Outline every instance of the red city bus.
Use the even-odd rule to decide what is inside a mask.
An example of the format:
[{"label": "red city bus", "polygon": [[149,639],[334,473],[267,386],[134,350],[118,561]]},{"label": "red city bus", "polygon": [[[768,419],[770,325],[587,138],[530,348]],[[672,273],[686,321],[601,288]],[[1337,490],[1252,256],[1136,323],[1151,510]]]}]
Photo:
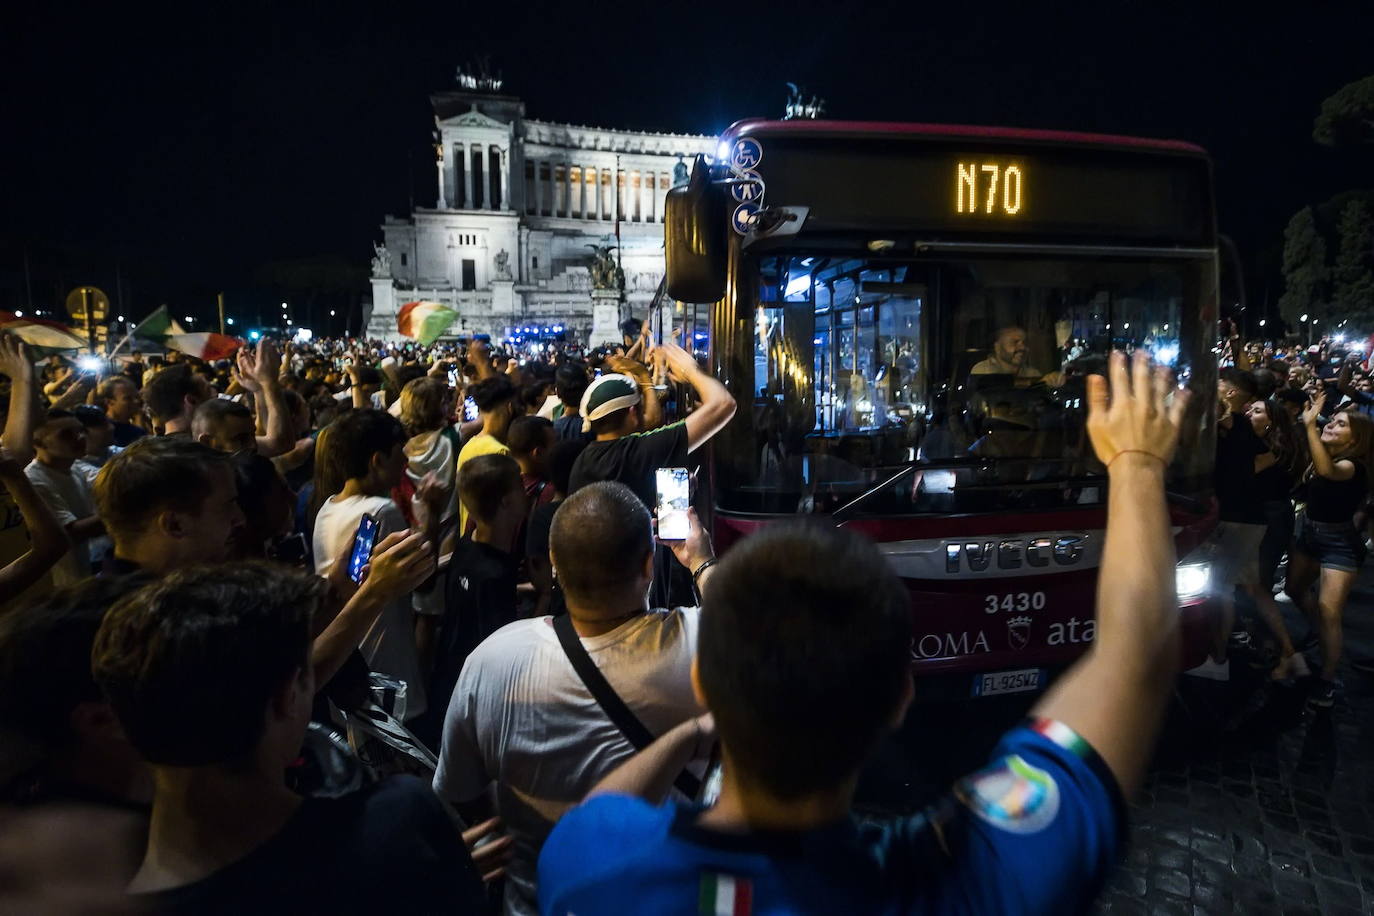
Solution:
[{"label": "red city bus", "polygon": [[1095,637],[1094,595],[1105,527],[1107,477],[1085,433],[1085,376],[1103,370],[1109,350],[1145,348],[1201,395],[1167,479],[1180,563],[1177,579],[1188,666],[1204,658],[1208,570],[1197,549],[1216,525],[1212,495],[1219,259],[1209,160],[1204,150],[1186,143],[1046,131],[800,120],[739,122],[725,133],[714,161],[698,158],[688,184],[669,193],[666,215],[667,293],[703,318],[690,332],[741,406],[733,422],[711,443],[712,526],[719,548],[783,517],[822,516],[872,537],[913,592],[913,668],[958,694],[978,696],[1041,689],[1054,671],[1081,654]]}]

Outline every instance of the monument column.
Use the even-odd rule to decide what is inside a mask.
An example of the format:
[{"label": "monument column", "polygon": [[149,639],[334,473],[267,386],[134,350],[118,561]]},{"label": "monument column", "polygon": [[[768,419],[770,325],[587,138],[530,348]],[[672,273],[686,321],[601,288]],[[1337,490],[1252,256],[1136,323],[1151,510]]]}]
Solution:
[{"label": "monument column", "polygon": [[574,213],[573,192],[573,181],[572,179],[573,167],[570,159],[565,159],[565,163],[564,167],[565,171],[564,177],[565,183],[565,217],[572,218]]},{"label": "monument column", "polygon": [[511,210],[509,173],[510,167],[508,150],[498,148],[500,163],[501,210]]},{"label": "monument column", "polygon": [[464,180],[464,192],[463,204],[464,208],[472,208],[473,193],[471,159],[466,143],[455,144],[455,158],[461,160]]},{"label": "monument column", "polygon": [[538,216],[542,215],[542,196],[541,171],[542,161],[538,159],[532,160],[533,168],[533,194],[534,200],[533,215]]},{"label": "monument column", "polygon": [[445,185],[445,165],[442,145],[436,145],[436,157],[437,185],[438,191],[436,209],[448,209],[448,203],[446,198]]}]

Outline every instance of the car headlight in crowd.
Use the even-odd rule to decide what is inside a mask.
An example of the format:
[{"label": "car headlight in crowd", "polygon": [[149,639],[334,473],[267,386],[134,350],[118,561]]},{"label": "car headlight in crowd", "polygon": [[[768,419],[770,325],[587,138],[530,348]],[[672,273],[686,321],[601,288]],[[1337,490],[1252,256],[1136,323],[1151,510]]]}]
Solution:
[{"label": "car headlight in crowd", "polygon": [[1210,566],[1205,563],[1187,563],[1176,566],[1176,589],[1177,597],[1180,601],[1200,598],[1208,594],[1210,583]]}]

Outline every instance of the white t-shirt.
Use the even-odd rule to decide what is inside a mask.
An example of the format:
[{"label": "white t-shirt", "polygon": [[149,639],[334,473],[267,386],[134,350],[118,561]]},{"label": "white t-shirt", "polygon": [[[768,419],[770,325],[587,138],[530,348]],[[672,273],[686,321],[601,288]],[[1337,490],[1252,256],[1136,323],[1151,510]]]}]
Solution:
[{"label": "white t-shirt", "polygon": [[[61,470],[49,467],[34,459],[25,469],[26,475],[40,496],[57,517],[58,522],[64,529],[72,523],[96,514],[91,486],[85,476],[77,470]],[[51,581],[55,587],[63,587],[91,577],[91,561],[90,540],[73,541],[70,548],[50,571]]]},{"label": "white t-shirt", "polygon": [[[537,914],[536,865],[539,851],[553,824],[602,778],[636,751],[609,719],[578,676],[559,643],[550,616],[517,621],[498,630],[479,645],[465,663],[448,708],[434,789],[442,797],[457,804],[473,800],[496,781],[498,811],[514,840],[513,859],[507,871],[506,912]],[[604,635],[581,639],[588,653],[609,684],[655,737],[704,711],[693,697],[689,670],[695,655],[700,609],[651,610]]]},{"label": "white t-shirt", "polygon": [[[406,720],[412,719],[425,711],[426,705],[425,687],[415,640],[414,609],[410,596],[387,604],[359,646],[373,671],[407,682]],[[320,509],[314,527],[313,544],[316,572],[321,575],[326,575],[340,555],[351,550],[358,526],[364,513],[373,515],[378,523],[376,544],[392,532],[407,530],[408,526],[402,512],[390,498],[359,496],[341,498],[337,495],[328,499]]]}]

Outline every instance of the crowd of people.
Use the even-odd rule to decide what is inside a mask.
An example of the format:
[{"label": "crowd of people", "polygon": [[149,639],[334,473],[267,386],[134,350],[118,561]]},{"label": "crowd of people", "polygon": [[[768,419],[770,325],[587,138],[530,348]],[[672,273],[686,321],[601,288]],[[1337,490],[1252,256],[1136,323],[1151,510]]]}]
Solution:
[{"label": "crowd of people", "polygon": [[[880,825],[847,816],[859,768],[912,702],[910,596],[869,540],[817,522],[775,525],[718,555],[692,509],[686,538],[663,542],[654,529],[655,471],[681,467],[733,418],[736,401],[685,349],[626,328],[625,345],[581,358],[562,350],[525,360],[479,341],[426,347],[353,340],[245,346],[229,361],[130,358],[105,375],[34,358],[15,338],[0,334],[0,373],[7,381],[0,477],[29,535],[0,571],[0,763],[9,826],[0,828],[0,899],[16,907],[136,906],[158,912],[377,912],[640,913],[1072,911],[1090,902],[1120,850],[1125,799],[1141,781],[1178,661],[1174,558],[1163,484],[1190,395],[1142,355],[1113,354],[1108,376],[1088,380],[1089,434],[1111,481],[1095,645],[1000,743],[987,764],[922,813]],[[1340,649],[1340,610],[1362,557],[1371,434],[1369,378],[1331,347],[1295,356],[1236,347],[1222,378],[1217,487],[1222,521],[1216,568],[1253,598],[1276,643],[1275,678],[1305,673],[1269,589],[1286,553],[1286,590],[1320,621],[1323,684],[1332,682]],[[1218,621],[1214,668],[1237,640],[1230,619]],[[1290,542],[1295,487],[1305,504]]]},{"label": "crowd of people", "polygon": [[[1220,522],[1212,546],[1214,584],[1223,603],[1210,659],[1191,673],[1221,679],[1230,677],[1229,653],[1235,649],[1278,681],[1311,680],[1308,703],[1321,709],[1333,706],[1338,690],[1337,671],[1342,649],[1342,617],[1349,594],[1368,552],[1374,514],[1369,473],[1374,464],[1374,388],[1367,353],[1341,339],[1325,338],[1307,348],[1252,341],[1245,345],[1234,333],[1221,349],[1224,365],[1220,372],[1215,486]],[[1315,673],[1289,634],[1274,594],[1284,594],[1312,622],[1321,663]],[[1259,621],[1237,623],[1234,598],[1240,594],[1257,610]],[[1287,558],[1282,582],[1277,574]]]}]

